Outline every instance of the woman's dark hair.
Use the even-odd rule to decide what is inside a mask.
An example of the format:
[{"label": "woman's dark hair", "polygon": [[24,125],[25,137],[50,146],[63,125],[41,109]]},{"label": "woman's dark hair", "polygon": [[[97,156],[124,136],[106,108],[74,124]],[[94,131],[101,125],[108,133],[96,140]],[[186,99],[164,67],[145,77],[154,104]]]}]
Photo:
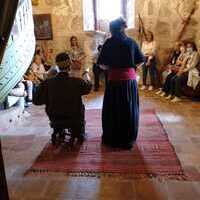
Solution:
[{"label": "woman's dark hair", "polygon": [[154,35],[152,31],[147,31],[147,35],[148,33],[151,37],[152,41],[154,40]]},{"label": "woman's dark hair", "polygon": [[70,45],[72,45],[72,41],[75,39],[76,40],[76,44],[78,47],[78,38],[75,36],[71,36],[70,39]]}]

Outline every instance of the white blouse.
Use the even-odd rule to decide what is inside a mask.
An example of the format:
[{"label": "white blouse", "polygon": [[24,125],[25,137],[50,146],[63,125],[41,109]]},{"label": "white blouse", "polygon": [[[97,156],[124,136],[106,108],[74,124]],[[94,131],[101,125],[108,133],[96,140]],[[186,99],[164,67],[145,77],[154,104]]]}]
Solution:
[{"label": "white blouse", "polygon": [[34,76],[37,76],[35,77],[41,80],[44,80],[45,78],[45,76],[46,72],[44,67],[43,64],[37,65],[36,63],[32,63],[31,68],[32,73],[33,71]]},{"label": "white blouse", "polygon": [[144,41],[142,45],[142,51],[144,55],[150,55],[148,54],[152,55],[155,55],[156,51],[156,42],[154,41],[150,42]]}]

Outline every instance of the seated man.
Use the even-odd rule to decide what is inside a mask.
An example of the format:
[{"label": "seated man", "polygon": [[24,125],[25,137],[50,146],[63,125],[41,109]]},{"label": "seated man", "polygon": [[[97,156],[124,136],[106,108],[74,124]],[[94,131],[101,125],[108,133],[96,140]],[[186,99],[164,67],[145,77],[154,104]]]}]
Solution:
[{"label": "seated man", "polygon": [[70,69],[71,62],[67,53],[61,53],[56,56],[56,63],[59,68],[59,73],[54,77],[47,79],[38,86],[33,96],[33,104],[38,105],[46,104],[46,112],[49,118],[51,125],[54,129],[54,133],[52,135],[52,143],[55,144],[56,139],[56,135],[62,133],[65,128],[70,129],[72,134],[72,138],[78,138],[79,143],[83,142],[85,134],[85,118],[84,116],[85,112],[85,108],[81,96],[85,95],[90,93],[92,86],[92,84],[89,77],[88,72],[84,73],[83,79],[80,78],[70,77],[69,73]]}]

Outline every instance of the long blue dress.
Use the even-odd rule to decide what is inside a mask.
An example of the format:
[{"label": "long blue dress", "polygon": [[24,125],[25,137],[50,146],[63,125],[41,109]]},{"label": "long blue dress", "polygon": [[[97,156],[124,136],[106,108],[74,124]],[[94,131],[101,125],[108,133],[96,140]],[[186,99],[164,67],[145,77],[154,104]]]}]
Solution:
[{"label": "long blue dress", "polygon": [[[102,141],[103,143],[113,147],[125,148],[130,149],[135,141],[137,137],[138,133],[139,119],[139,100],[138,93],[137,84],[136,80],[109,80],[105,90],[104,98],[103,102],[102,119],[102,126],[103,130]],[[136,42],[124,34],[115,34],[104,43],[102,50],[98,59],[98,63],[101,65],[105,65],[109,67],[108,71],[111,71],[113,69],[136,68],[136,65],[144,61],[144,57],[141,52]]]}]

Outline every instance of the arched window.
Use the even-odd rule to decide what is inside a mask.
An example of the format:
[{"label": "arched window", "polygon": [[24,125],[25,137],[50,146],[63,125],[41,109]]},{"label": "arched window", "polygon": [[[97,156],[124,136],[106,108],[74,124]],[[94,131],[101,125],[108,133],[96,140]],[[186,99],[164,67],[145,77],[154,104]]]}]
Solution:
[{"label": "arched window", "polygon": [[84,25],[84,30],[87,31],[99,31],[108,32],[109,25],[108,27],[108,25],[110,21],[117,18],[121,16],[125,18],[127,21],[128,28],[134,28],[135,24],[135,0],[83,0],[83,5]]}]

